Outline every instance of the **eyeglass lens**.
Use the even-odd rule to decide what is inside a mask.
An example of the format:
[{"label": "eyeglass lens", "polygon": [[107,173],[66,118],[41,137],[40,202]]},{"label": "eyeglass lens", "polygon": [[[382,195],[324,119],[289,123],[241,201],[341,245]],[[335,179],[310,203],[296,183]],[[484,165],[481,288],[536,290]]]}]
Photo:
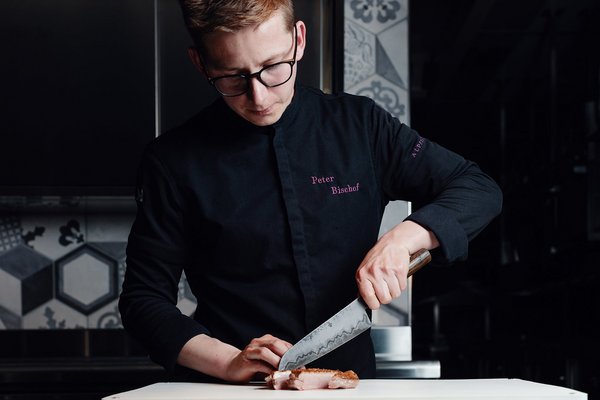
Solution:
[{"label": "eyeglass lens", "polygon": [[267,66],[255,74],[247,76],[240,75],[224,77],[216,79],[213,82],[217,90],[224,95],[234,95],[241,94],[247,91],[250,78],[256,76],[261,83],[268,87],[273,87],[281,85],[288,81],[291,77],[293,68],[292,66],[292,62],[283,62]]}]

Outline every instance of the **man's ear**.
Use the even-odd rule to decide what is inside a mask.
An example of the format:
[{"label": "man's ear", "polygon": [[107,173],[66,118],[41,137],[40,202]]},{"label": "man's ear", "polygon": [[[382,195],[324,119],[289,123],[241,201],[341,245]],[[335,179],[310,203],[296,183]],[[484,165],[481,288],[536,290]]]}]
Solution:
[{"label": "man's ear", "polygon": [[298,33],[297,40],[297,46],[296,60],[301,60],[303,56],[305,48],[306,48],[306,26],[303,21],[297,21],[296,23],[297,33]]},{"label": "man's ear", "polygon": [[188,48],[188,55],[190,58],[194,66],[202,73],[206,75],[206,70],[203,63],[197,48],[192,46]]}]

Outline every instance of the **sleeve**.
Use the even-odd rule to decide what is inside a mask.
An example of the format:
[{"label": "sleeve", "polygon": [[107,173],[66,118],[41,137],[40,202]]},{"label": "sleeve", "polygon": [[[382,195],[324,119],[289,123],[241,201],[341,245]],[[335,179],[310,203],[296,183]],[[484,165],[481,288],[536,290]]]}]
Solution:
[{"label": "sleeve", "polygon": [[182,314],[176,306],[179,280],[184,266],[188,261],[188,253],[180,201],[172,181],[156,156],[152,154],[149,147],[144,154],[138,176],[136,192],[137,214],[129,236],[126,262],[127,266],[119,302],[119,308],[124,328],[137,340],[141,342],[153,360],[169,371],[174,370],[179,352],[185,343],[194,336],[203,333],[209,334],[207,329],[191,318]]},{"label": "sleeve", "polygon": [[373,120],[377,133],[375,147],[381,179],[382,188],[389,200],[405,200],[413,202],[417,207],[406,219],[417,223],[434,233],[439,241],[441,252],[446,263],[466,259],[468,252],[468,243],[479,233],[502,211],[502,192],[494,180],[484,173],[477,164],[423,137],[377,106],[373,107]]}]

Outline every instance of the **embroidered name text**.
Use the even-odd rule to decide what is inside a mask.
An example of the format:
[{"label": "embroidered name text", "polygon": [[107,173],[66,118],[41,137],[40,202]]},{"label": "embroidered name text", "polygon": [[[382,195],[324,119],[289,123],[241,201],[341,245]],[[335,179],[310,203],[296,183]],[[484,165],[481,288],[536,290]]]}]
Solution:
[{"label": "embroidered name text", "polygon": [[420,138],[417,143],[414,147],[411,155],[414,159],[415,158],[417,154],[421,149],[424,143],[424,138]]},{"label": "embroidered name text", "polygon": [[313,185],[317,184],[330,183],[334,181],[335,179],[336,178],[332,176],[326,177],[321,177],[311,176],[311,180]]},{"label": "embroidered name text", "polygon": [[337,186],[333,186],[329,188],[331,189],[333,195],[336,195],[348,193],[355,192],[359,191],[359,187],[360,183],[358,182],[354,185],[348,185],[344,187]]}]

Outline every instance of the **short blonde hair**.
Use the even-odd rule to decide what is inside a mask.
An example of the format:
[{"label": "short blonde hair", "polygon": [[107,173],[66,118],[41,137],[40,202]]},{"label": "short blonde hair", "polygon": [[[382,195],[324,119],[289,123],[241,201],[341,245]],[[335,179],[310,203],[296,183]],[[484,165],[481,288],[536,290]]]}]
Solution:
[{"label": "short blonde hair", "polygon": [[196,43],[201,44],[202,38],[207,34],[218,31],[229,32],[234,32],[241,29],[260,24],[268,19],[277,11],[282,12],[286,25],[291,31],[295,22],[293,0],[180,0],[183,17],[189,32]]}]

